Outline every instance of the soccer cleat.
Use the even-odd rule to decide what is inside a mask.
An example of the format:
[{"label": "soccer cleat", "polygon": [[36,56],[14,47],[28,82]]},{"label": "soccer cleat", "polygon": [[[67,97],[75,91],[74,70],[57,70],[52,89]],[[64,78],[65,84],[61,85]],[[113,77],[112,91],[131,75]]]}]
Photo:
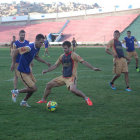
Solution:
[{"label": "soccer cleat", "polygon": [[38,104],[43,103],[47,103],[47,101],[45,101],[41,100],[35,103],[40,103]]},{"label": "soccer cleat", "polygon": [[16,97],[17,99],[18,94],[17,90],[11,90],[12,96],[12,101],[15,102],[16,102]]},{"label": "soccer cleat", "polygon": [[93,104],[89,97],[86,99],[86,103],[90,106],[94,105]]},{"label": "soccer cleat", "polygon": [[129,88],[124,89],[129,92],[131,91],[133,91]]},{"label": "soccer cleat", "polygon": [[111,89],[116,90],[116,86],[115,88],[114,84],[109,83],[109,84],[111,88]]},{"label": "soccer cleat", "polygon": [[28,107],[32,107],[25,101],[23,100],[20,102],[20,106]]},{"label": "soccer cleat", "polygon": [[136,68],[136,71],[139,72],[140,72],[139,68]]}]

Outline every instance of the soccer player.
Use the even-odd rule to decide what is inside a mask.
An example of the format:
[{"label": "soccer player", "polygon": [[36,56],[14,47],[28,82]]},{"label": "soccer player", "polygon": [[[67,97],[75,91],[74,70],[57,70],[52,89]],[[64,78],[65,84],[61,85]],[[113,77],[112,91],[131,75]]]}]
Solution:
[{"label": "soccer player", "polygon": [[76,49],[77,43],[74,37],[71,43],[72,43],[72,47],[73,53]]},{"label": "soccer player", "polygon": [[[18,49],[18,48],[26,46],[29,44],[29,41],[25,40],[25,36],[26,32],[24,30],[20,30],[19,33],[19,40],[16,40],[14,44],[14,49]],[[14,89],[17,89],[18,78],[17,73],[17,68],[19,64],[20,56],[22,55],[18,54],[16,58],[16,61],[15,68],[16,66],[15,71],[13,85],[14,83]]]},{"label": "soccer player", "polygon": [[12,98],[13,102],[17,102],[16,101],[17,96],[21,93],[27,93],[25,98],[21,101],[20,105],[23,106],[30,107],[27,102],[27,101],[31,96],[37,89],[36,85],[35,84],[36,81],[34,77],[30,68],[30,65],[32,61],[34,58],[38,61],[44,63],[49,66],[50,66],[50,64],[40,58],[38,54],[40,49],[44,42],[44,36],[42,34],[38,34],[36,37],[35,41],[34,43],[30,43],[28,46],[17,48],[19,49],[15,49],[13,55],[12,60],[11,71],[13,71],[15,67],[16,60],[16,56],[19,54],[21,55],[20,58],[19,64],[17,70],[17,74],[20,78],[26,87],[26,88],[18,90],[11,90],[12,94]]},{"label": "soccer player", "polygon": [[70,51],[71,47],[71,42],[67,41],[64,41],[62,45],[64,52],[65,53],[61,55],[53,66],[51,66],[48,70],[44,70],[42,73],[44,74],[51,71],[55,70],[61,63],[63,68],[63,72],[62,76],[60,76],[54,79],[47,83],[43,98],[39,101],[36,103],[45,103],[47,102],[46,99],[50,93],[52,88],[61,86],[66,85],[69,90],[76,95],[82,97],[86,102],[89,106],[92,106],[93,104],[89,97],[86,96],[83,92],[78,89],[77,89],[76,85],[77,75],[77,70],[78,62],[82,63],[82,64],[91,69],[95,71],[99,71],[101,70],[92,66],[92,65],[85,61],[79,55],[75,53]]},{"label": "soccer player", "polygon": [[[113,68],[115,75],[110,83],[110,87],[114,90],[116,90],[116,87],[114,86],[114,82],[120,77],[121,73],[124,73],[125,77],[126,89],[124,90],[128,91],[132,91],[131,90],[129,86],[128,70],[127,59],[129,62],[129,59],[128,58],[124,56],[124,54],[121,42],[119,41],[120,33],[117,29],[115,32],[114,30],[114,39],[113,39],[110,41],[109,42],[107,45],[106,49],[106,53],[107,53],[113,56],[114,68]],[[112,50],[112,51],[110,50],[111,48]]]},{"label": "soccer player", "polygon": [[12,56],[13,48],[14,48],[14,44],[16,40],[16,37],[14,35],[11,43],[10,46],[10,56]]},{"label": "soccer player", "polygon": [[48,48],[50,45],[48,39],[47,41],[47,37],[45,37],[44,46],[45,44],[45,50],[44,55],[45,57],[47,53],[48,57],[51,57],[49,55]]},{"label": "soccer player", "polygon": [[127,31],[127,37],[125,37],[123,41],[122,42],[122,43],[126,43],[126,49],[128,58],[131,60],[131,57],[134,57],[136,62],[136,71],[139,72],[140,72],[140,69],[138,67],[138,55],[136,51],[135,52],[135,48],[134,43],[135,41],[140,48],[140,45],[134,36],[131,36],[131,31]]}]

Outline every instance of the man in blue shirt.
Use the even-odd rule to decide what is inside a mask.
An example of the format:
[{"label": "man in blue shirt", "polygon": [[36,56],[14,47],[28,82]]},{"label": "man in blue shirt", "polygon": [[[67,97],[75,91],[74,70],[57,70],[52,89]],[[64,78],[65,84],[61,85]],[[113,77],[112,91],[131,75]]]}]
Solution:
[{"label": "man in blue shirt", "polygon": [[19,93],[27,93],[26,97],[21,101],[20,105],[23,106],[30,107],[27,102],[27,101],[30,97],[37,89],[36,85],[35,84],[36,81],[34,77],[30,68],[30,65],[32,61],[34,58],[38,61],[44,63],[49,66],[50,66],[50,64],[40,58],[38,54],[40,49],[44,42],[44,36],[42,34],[38,34],[36,37],[35,41],[34,43],[30,43],[28,46],[17,48],[19,49],[14,50],[13,56],[12,59],[11,71],[13,71],[15,67],[16,59],[16,58],[18,54],[22,55],[20,57],[19,64],[17,70],[17,74],[20,78],[26,87],[26,88],[18,90],[15,90],[15,89],[11,91],[12,93],[12,98],[13,102],[16,102],[16,99]]},{"label": "man in blue shirt", "polygon": [[122,43],[126,43],[126,48],[127,54],[129,59],[131,60],[131,57],[134,57],[136,62],[136,71],[139,72],[140,71],[138,67],[138,55],[136,51],[135,50],[135,46],[134,42],[136,42],[139,47],[139,44],[135,37],[133,36],[131,36],[131,31],[127,31],[127,37],[125,37],[123,41],[122,42]]},{"label": "man in blue shirt", "polygon": [[48,42],[46,35],[45,38],[45,42],[44,40],[45,50],[44,55],[45,57],[47,53],[48,57],[51,57],[49,56],[48,47],[50,46],[49,41]]},{"label": "man in blue shirt", "polygon": [[[21,48],[19,47],[23,47],[29,44],[29,41],[25,40],[25,36],[26,32],[24,30],[20,30],[19,33],[19,40],[16,40],[13,44],[13,50],[16,49]],[[14,77],[14,82],[13,80],[14,85],[14,89],[17,89],[18,78],[17,73],[17,69],[19,62],[20,58],[20,54],[18,54],[16,58],[16,62],[15,67],[16,67]]]}]

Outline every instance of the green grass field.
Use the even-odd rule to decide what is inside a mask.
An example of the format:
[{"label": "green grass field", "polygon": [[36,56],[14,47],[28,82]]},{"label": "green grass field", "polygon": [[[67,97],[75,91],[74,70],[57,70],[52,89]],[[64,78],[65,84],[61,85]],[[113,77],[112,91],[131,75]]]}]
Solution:
[{"label": "green grass field", "polygon": [[[94,104],[92,107],[88,106],[83,99],[76,96],[72,93],[69,92],[65,86],[53,89],[48,99],[48,100],[54,100],[58,103],[58,107],[56,112],[50,112],[44,107],[46,107],[45,103],[40,105],[35,103],[42,97],[47,82],[56,77],[61,75],[61,67],[45,75],[42,75],[42,70],[47,68],[44,64],[34,61],[34,66],[33,71],[36,78],[37,82],[38,91],[30,98],[28,103],[33,107],[29,108],[20,107],[19,102],[24,98],[25,94],[20,94],[17,99],[17,103],[13,103],[11,99],[11,95],[10,90],[13,89],[13,84],[12,82],[13,74],[10,70],[11,60],[9,54],[9,50],[1,47],[0,52],[0,140],[139,140],[140,138],[140,85],[139,87],[140,79],[140,73],[136,73],[135,68],[135,63],[134,58],[129,66],[129,70],[130,86],[133,91],[131,92],[126,92],[125,89],[124,74],[117,80],[115,84],[117,88],[116,92],[111,90],[109,86],[109,82],[113,76],[112,71],[112,57],[106,54],[103,48],[81,48],[77,49],[77,53],[82,57],[93,65],[102,69],[102,72],[95,72],[87,68],[83,65],[79,63],[78,72],[78,88],[83,91],[86,95],[90,97]],[[42,58],[47,60],[53,64],[61,53],[63,53],[62,48],[50,48],[50,58]],[[18,88],[24,88],[23,84],[19,81]],[[40,56],[42,56],[44,50],[42,49],[40,52]],[[139,54],[140,57],[140,50],[136,50]]]}]

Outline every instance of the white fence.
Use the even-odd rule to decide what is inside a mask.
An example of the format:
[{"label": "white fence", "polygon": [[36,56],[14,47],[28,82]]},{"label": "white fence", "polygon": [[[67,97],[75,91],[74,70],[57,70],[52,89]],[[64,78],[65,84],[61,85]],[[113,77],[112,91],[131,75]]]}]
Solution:
[{"label": "white fence", "polygon": [[104,8],[100,8],[98,9],[82,10],[78,11],[68,12],[58,13],[42,14],[29,15],[21,16],[15,16],[1,17],[1,22],[9,22],[20,21],[35,20],[49,19],[60,18],[71,17],[88,15],[102,13],[104,13],[116,11],[122,11],[127,10],[129,9],[116,8],[108,9]]}]

